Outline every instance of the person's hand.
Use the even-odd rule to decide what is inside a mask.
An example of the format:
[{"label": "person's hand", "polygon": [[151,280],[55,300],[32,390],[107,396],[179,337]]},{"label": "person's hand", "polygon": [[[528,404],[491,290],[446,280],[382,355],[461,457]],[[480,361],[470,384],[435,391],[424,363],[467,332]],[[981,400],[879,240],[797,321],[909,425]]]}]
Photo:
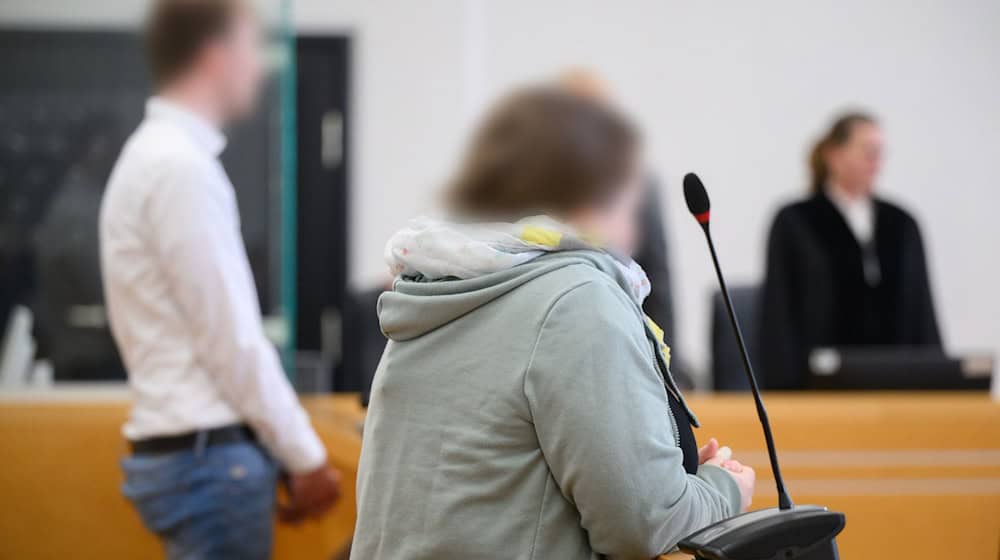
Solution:
[{"label": "person's hand", "polygon": [[716,438],[710,438],[706,445],[699,449],[699,464],[713,465],[727,470],[737,483],[741,496],[741,511],[747,511],[750,507],[755,486],[755,472],[751,467],[743,465],[738,461],[731,459],[732,451],[727,447],[720,447]]},{"label": "person's hand", "polygon": [[755,480],[756,476],[753,468],[743,465],[738,461],[730,459],[721,462],[721,468],[727,470],[737,483],[741,497],[741,512],[747,511],[751,505],[755,487]]},{"label": "person's hand", "polygon": [[278,516],[281,521],[289,523],[297,523],[307,518],[318,519],[330,509],[340,496],[340,474],[328,466],[324,465],[312,471],[290,476],[286,482],[289,503],[279,505]]},{"label": "person's hand", "polygon": [[720,467],[722,462],[731,458],[732,452],[730,448],[726,446],[721,447],[715,438],[710,438],[706,445],[702,446],[699,450],[698,455],[698,461],[699,465],[704,464],[711,464]]},{"label": "person's hand", "polygon": [[710,438],[706,445],[702,446],[698,451],[698,465],[704,464],[715,457],[719,449],[719,442],[714,438]]}]

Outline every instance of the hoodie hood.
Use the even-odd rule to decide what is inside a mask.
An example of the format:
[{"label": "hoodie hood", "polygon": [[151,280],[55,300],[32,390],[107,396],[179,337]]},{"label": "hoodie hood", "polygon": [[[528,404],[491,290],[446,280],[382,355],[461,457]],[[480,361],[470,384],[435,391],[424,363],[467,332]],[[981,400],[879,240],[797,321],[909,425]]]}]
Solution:
[{"label": "hoodie hood", "polygon": [[650,290],[649,282],[641,267],[629,258],[616,257],[602,248],[594,238],[580,233],[570,226],[544,215],[525,218],[513,223],[467,223],[424,217],[416,218],[389,239],[385,251],[385,258],[391,273],[397,277],[393,291],[385,294],[379,299],[379,317],[383,332],[392,340],[404,340],[420,336],[504,295],[537,277],[572,264],[587,263],[611,275],[636,305],[640,306]]},{"label": "hoodie hood", "polygon": [[[398,275],[391,291],[383,293],[379,299],[377,309],[382,332],[392,341],[400,342],[419,338],[520,288],[536,279],[570,266],[588,266],[608,276],[624,293],[622,305],[643,322],[646,335],[658,350],[657,357],[663,368],[664,381],[678,397],[696,427],[698,422],[686,405],[669,372],[670,348],[664,343],[662,331],[641,309],[643,299],[649,291],[649,283],[641,268],[630,259],[621,259],[594,245],[590,245],[568,232],[521,224],[499,224],[500,229],[484,224],[468,226],[432,221],[401,231],[391,239],[386,249],[387,261]],[[581,272],[576,270],[571,277],[578,278]],[[499,234],[499,243],[491,239]]]},{"label": "hoodie hood", "polygon": [[627,292],[632,283],[615,259],[606,253],[596,250],[576,250],[545,253],[527,262],[508,268],[464,279],[430,280],[422,276],[398,277],[392,290],[381,295],[378,302],[378,316],[383,333],[391,340],[400,341],[413,339],[436,329],[515,290],[539,277],[568,266],[584,264],[605,272]]}]

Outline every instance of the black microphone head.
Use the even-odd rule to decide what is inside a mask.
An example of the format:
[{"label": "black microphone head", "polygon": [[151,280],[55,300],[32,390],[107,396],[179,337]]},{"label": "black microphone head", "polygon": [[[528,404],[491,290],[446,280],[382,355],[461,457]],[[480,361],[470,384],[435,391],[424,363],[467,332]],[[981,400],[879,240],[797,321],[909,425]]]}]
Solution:
[{"label": "black microphone head", "polygon": [[710,213],[710,201],[706,190],[703,184],[697,175],[693,173],[689,173],[684,176],[683,182],[683,186],[686,203],[689,210],[694,216],[698,222],[704,225],[708,224]]}]

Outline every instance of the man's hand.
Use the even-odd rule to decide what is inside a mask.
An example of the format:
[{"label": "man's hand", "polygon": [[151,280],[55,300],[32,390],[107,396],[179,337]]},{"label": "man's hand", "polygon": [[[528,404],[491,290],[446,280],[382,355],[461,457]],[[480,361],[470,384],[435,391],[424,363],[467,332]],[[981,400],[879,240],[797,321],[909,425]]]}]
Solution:
[{"label": "man's hand", "polygon": [[280,504],[278,508],[278,516],[281,521],[289,523],[298,523],[307,518],[318,519],[330,509],[340,496],[340,474],[328,466],[324,465],[315,470],[305,473],[290,476],[287,480],[286,485],[289,500],[288,504]]}]

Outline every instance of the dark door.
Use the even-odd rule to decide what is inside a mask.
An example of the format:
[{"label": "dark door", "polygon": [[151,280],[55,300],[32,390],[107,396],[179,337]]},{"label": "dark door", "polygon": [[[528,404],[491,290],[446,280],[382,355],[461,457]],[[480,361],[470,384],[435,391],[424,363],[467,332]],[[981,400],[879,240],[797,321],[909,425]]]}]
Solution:
[{"label": "dark door", "polygon": [[[350,46],[348,37],[306,37],[297,38],[297,156],[298,160],[297,211],[297,349],[307,351],[319,351],[324,347],[323,317],[341,317],[345,302],[348,272],[348,170],[349,136]],[[337,376],[332,389],[337,390],[359,390],[356,381]]]}]

